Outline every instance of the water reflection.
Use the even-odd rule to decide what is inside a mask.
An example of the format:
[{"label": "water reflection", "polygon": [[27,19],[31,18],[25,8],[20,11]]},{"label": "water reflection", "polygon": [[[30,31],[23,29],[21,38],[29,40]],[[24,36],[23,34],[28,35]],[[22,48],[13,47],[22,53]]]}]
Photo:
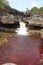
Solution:
[{"label": "water reflection", "polygon": [[41,38],[41,43],[39,47],[40,57],[40,62],[39,60],[40,65],[43,65],[43,40]]}]

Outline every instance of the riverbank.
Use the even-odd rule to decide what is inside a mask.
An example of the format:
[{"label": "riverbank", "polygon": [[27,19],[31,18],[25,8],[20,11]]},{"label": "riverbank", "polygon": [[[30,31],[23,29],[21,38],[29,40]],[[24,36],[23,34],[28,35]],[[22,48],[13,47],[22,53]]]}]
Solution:
[{"label": "riverbank", "polygon": [[[17,28],[20,28],[20,22],[19,19],[21,19],[22,22],[24,22],[26,26],[26,27],[28,29],[27,31],[30,32],[30,35],[38,37],[37,36],[40,36],[40,35],[43,36],[42,32],[43,33],[43,31],[40,30],[43,30],[43,13],[28,13],[27,15],[26,13],[23,12],[21,12],[15,9],[12,9],[12,8],[9,9],[6,11],[6,10],[0,9],[0,32],[6,32],[6,33],[17,33],[15,31]],[[42,35],[41,34],[42,34]]]}]

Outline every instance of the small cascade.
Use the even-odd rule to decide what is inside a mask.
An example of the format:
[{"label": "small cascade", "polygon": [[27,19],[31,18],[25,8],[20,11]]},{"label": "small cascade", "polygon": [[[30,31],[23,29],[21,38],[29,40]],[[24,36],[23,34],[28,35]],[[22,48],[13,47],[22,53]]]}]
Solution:
[{"label": "small cascade", "polygon": [[22,20],[20,19],[19,18],[20,28],[19,27],[16,31],[18,35],[28,35],[27,29],[24,22],[20,21]]}]

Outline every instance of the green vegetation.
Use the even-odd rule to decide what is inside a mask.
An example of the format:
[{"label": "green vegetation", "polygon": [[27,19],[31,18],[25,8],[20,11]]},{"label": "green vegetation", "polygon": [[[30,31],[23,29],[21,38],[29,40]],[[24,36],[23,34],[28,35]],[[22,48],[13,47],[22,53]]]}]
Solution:
[{"label": "green vegetation", "polygon": [[[6,0],[0,0],[0,8],[4,9],[9,8],[10,8],[9,2]],[[39,12],[43,13],[43,7],[37,8],[38,7],[34,7],[29,10],[27,7],[26,10],[27,14],[29,12]]]},{"label": "green vegetation", "polygon": [[38,8],[37,7],[33,7],[30,11],[31,12],[38,12]]},{"label": "green vegetation", "polygon": [[39,12],[43,12],[43,7],[40,7],[39,10]]},{"label": "green vegetation", "polygon": [[2,9],[9,8],[10,7],[8,1],[6,0],[0,0],[0,8],[4,8]]},{"label": "green vegetation", "polygon": [[38,7],[33,7],[30,11],[27,7],[26,10],[26,12],[38,12],[41,13],[39,12],[43,13],[43,7],[37,8]]}]

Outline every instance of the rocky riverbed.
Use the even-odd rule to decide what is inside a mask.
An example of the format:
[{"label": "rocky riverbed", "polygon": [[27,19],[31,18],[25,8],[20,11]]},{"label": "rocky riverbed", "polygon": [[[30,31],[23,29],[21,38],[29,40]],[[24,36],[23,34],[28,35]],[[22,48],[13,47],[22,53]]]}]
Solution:
[{"label": "rocky riverbed", "polygon": [[43,38],[43,30],[42,32],[43,28],[43,13],[27,13],[27,14],[23,12],[21,12],[15,9],[11,8],[7,10],[0,9],[0,32],[4,32],[9,33],[7,32],[14,33],[15,33],[16,29],[19,28],[20,28],[20,23],[19,19],[21,19],[22,22],[24,22],[28,32],[31,32],[29,33],[33,36],[36,36],[37,38],[37,34],[39,37],[41,35]]},{"label": "rocky riverbed", "polygon": [[[38,64],[42,65],[41,64],[43,65],[43,15],[42,17],[43,14],[37,14],[39,13],[35,14],[29,14],[28,12],[28,16],[26,13],[24,16],[24,14],[20,12],[19,11],[19,14],[17,10],[10,9],[10,12],[9,10],[5,11],[1,11],[4,13],[0,13],[0,65],[7,63],[13,63],[17,65],[40,65]],[[20,23],[19,19],[21,19],[22,22],[26,24],[25,25],[26,29],[29,34],[30,35],[19,35],[15,32],[18,28],[18,31],[20,27],[19,23]],[[22,29],[23,33],[24,33],[24,32]],[[35,27],[34,25],[35,23]],[[23,28],[22,26],[21,28]]]}]

